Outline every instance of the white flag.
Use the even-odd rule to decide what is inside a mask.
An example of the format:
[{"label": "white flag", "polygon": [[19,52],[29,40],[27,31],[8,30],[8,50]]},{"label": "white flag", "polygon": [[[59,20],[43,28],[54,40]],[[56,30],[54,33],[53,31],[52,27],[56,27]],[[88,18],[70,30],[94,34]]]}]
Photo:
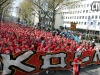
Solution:
[{"label": "white flag", "polygon": [[92,18],[88,17],[87,25],[87,29],[89,29],[91,23],[91,19]]},{"label": "white flag", "polygon": [[93,20],[93,28],[97,28],[96,27],[97,20]]}]

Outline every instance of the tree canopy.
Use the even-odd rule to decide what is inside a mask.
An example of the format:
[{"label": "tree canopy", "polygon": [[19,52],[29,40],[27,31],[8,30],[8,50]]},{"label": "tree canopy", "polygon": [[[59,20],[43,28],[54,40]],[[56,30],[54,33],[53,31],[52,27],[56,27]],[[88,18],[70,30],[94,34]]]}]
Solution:
[{"label": "tree canopy", "polygon": [[2,17],[3,10],[5,9],[7,10],[3,13],[8,14],[11,7],[11,5],[13,2],[13,0],[0,0],[0,21]]},{"label": "tree canopy", "polygon": [[23,0],[20,4],[18,12],[19,10],[21,11],[16,13],[20,16],[17,16],[22,18],[22,20],[23,20],[27,23],[29,23],[31,20],[32,13],[34,10],[33,4],[28,0]]},{"label": "tree canopy", "polygon": [[[26,4],[25,6],[25,2],[24,5],[23,4],[23,3],[21,3],[22,6],[21,5],[21,9],[22,7],[23,6],[23,8],[27,9],[25,10],[26,12],[24,12],[22,12],[26,14],[26,13],[30,14],[28,13],[32,13],[32,11],[33,11],[39,15],[39,22],[42,22],[44,18],[48,17],[50,19],[51,25],[51,29],[53,30],[55,26],[55,18],[58,11],[62,9],[60,8],[63,8],[65,6],[71,7],[76,5],[82,0],[73,0],[75,1],[71,0],[28,0],[29,4]],[[26,1],[27,3],[27,0],[23,0]],[[27,11],[31,11],[29,12],[27,12]],[[41,14],[42,12],[42,16]],[[27,6],[28,5],[30,6]]]}]

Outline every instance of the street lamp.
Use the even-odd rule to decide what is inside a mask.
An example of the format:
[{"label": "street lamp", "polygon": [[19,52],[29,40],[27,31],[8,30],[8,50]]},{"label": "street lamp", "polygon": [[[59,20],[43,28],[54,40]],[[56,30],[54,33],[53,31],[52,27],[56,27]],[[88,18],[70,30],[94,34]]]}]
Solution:
[{"label": "street lamp", "polygon": [[17,21],[19,24],[20,20],[19,15],[21,12],[21,8],[20,7],[16,7],[17,11]]}]

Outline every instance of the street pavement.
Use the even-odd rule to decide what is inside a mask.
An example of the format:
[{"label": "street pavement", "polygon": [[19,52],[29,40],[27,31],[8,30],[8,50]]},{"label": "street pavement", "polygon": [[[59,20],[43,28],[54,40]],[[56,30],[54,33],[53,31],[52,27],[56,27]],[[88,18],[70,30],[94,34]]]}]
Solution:
[{"label": "street pavement", "polygon": [[96,43],[96,47],[100,48],[98,47],[100,47],[100,43]]},{"label": "street pavement", "polygon": [[[100,65],[89,65],[89,66],[82,68],[81,67],[80,74],[81,75],[100,75]],[[72,75],[72,70],[66,70],[62,71],[57,71],[53,74],[52,73],[46,74],[46,72],[41,72],[39,75]]]}]

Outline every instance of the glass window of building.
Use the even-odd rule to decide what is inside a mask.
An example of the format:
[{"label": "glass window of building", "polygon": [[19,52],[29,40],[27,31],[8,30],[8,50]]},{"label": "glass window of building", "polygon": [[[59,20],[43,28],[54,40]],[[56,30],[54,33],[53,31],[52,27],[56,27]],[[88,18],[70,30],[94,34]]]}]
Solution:
[{"label": "glass window of building", "polygon": [[84,25],[86,25],[86,22],[84,22]]},{"label": "glass window of building", "polygon": [[77,18],[78,20],[78,15]]},{"label": "glass window of building", "polygon": [[78,12],[79,14],[79,11]]},{"label": "glass window of building", "polygon": [[63,15],[62,18],[63,20]]},{"label": "glass window of building", "polygon": [[99,21],[98,24],[99,26]]},{"label": "glass window of building", "polygon": [[98,22],[98,25],[100,25],[100,22]]},{"label": "glass window of building", "polygon": [[83,10],[83,13],[85,13],[85,10]]},{"label": "glass window of building", "polygon": [[81,15],[80,18],[81,20]]},{"label": "glass window of building", "polygon": [[89,7],[89,4],[87,4],[87,7]]},{"label": "glass window of building", "polygon": [[82,23],[83,25],[83,22]]},{"label": "glass window of building", "polygon": [[91,25],[93,25],[93,22],[91,22]]},{"label": "glass window of building", "polygon": [[88,13],[88,10],[86,10],[86,13]]},{"label": "glass window of building", "polygon": [[84,19],[84,16],[82,16],[82,19]]},{"label": "glass window of building", "polygon": [[99,18],[100,20],[100,15]]},{"label": "glass window of building", "polygon": [[97,19],[97,15],[96,14],[95,19]]},{"label": "glass window of building", "polygon": [[90,16],[87,17],[90,18]]},{"label": "glass window of building", "polygon": [[94,15],[93,14],[92,19],[94,19]]},{"label": "glass window of building", "polygon": [[75,18],[76,20],[76,15]]}]

